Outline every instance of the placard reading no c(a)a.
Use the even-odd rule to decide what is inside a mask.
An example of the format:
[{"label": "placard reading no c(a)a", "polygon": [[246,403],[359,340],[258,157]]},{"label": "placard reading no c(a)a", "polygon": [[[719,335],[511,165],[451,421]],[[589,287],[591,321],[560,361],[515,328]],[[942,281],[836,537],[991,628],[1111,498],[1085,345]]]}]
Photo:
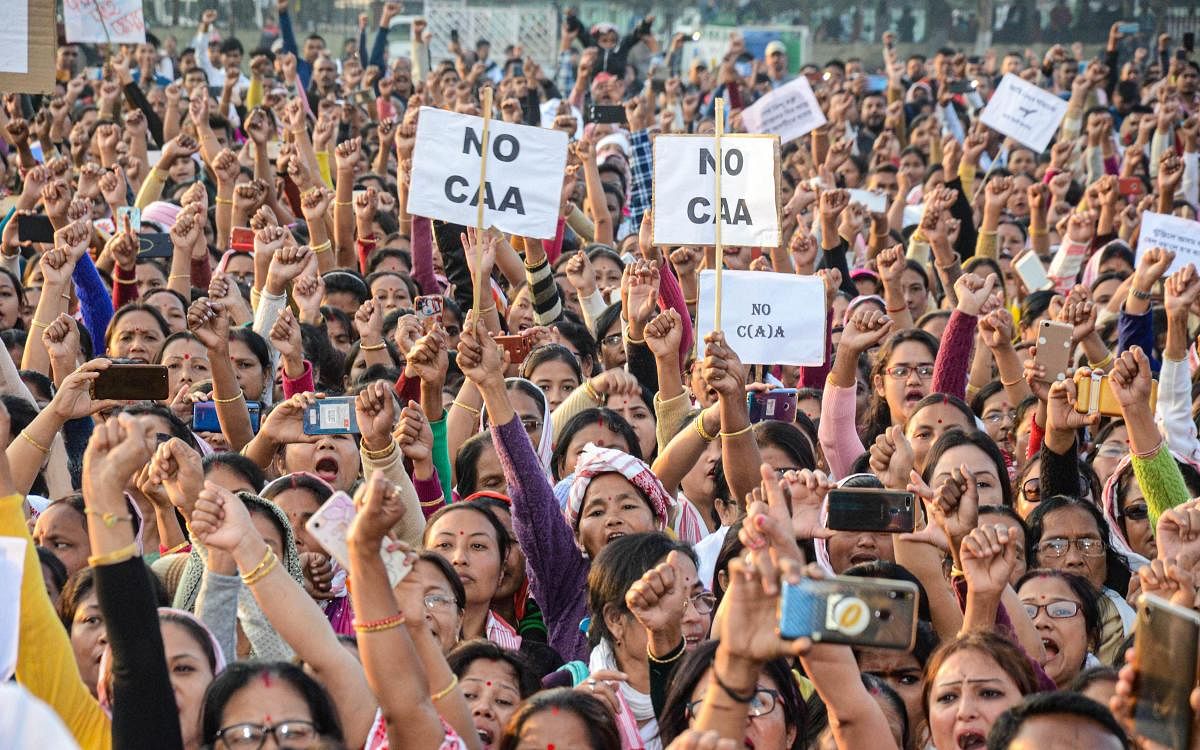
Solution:
[{"label": "placard reading no c(a)a", "polygon": [[[812,366],[824,365],[826,316],[824,283],[820,277],[756,271],[724,271],[722,275],[722,326],[727,342],[744,364],[778,364]],[[715,317],[716,271],[710,270],[700,272],[697,323],[698,336],[702,336],[713,330]]]}]

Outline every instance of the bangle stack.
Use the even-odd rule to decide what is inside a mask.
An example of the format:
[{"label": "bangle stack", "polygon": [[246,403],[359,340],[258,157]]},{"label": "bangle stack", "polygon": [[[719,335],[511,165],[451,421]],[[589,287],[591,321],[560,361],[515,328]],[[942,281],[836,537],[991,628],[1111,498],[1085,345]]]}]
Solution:
[{"label": "bangle stack", "polygon": [[252,586],[261,580],[273,570],[279,564],[279,559],[272,549],[268,546],[262,560],[249,572],[242,575],[241,578],[243,583],[248,586]]},{"label": "bangle stack", "polygon": [[375,620],[363,622],[356,619],[352,622],[354,630],[358,633],[372,633],[385,631],[396,627],[405,623],[406,619],[403,613],[398,613],[391,616]]},{"label": "bangle stack", "polygon": [[693,423],[696,431],[703,440],[707,443],[714,441],[719,435],[712,435],[706,432],[703,425],[703,414],[699,414],[696,418]]},{"label": "bangle stack", "polygon": [[363,456],[371,460],[376,461],[383,460],[389,457],[395,452],[396,444],[394,440],[385,448],[377,451],[368,450],[364,442],[360,449]]},{"label": "bangle stack", "polygon": [[360,343],[360,351],[376,351],[381,350],[386,348],[386,344],[384,341],[380,341],[379,343],[371,345],[363,344]]},{"label": "bangle stack", "polygon": [[215,392],[213,395],[213,402],[219,404],[224,404],[233,403],[244,397],[244,391],[241,388],[235,397],[225,398],[224,399],[216,397]]},{"label": "bangle stack", "polygon": [[135,542],[109,553],[101,555],[89,556],[88,561],[89,567],[96,567],[116,564],[127,561],[137,555],[138,550]]},{"label": "bangle stack", "polygon": [[330,251],[332,247],[331,239],[310,247],[310,249],[314,254],[318,255],[324,252]]},{"label": "bangle stack", "polygon": [[452,402],[452,406],[456,406],[470,413],[476,417],[481,417],[481,410],[473,407],[459,400],[455,400]]},{"label": "bangle stack", "polygon": [[1114,355],[1110,350],[1106,357],[1099,361],[1100,362],[1093,363],[1089,361],[1088,366],[1092,369],[1100,369],[1108,367],[1114,360]]}]

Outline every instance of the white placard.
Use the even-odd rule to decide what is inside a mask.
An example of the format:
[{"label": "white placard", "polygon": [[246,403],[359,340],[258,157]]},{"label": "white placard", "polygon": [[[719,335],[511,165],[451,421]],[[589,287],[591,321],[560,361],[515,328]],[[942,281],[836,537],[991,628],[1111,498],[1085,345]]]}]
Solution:
[{"label": "white placard", "polygon": [[867,209],[868,213],[877,214],[882,214],[887,212],[888,200],[887,194],[880,190],[848,189],[850,202],[856,202],[862,205]]},{"label": "white placard", "polygon": [[0,25],[0,72],[24,74],[29,72],[29,16],[27,2],[16,2],[4,11],[4,23]]},{"label": "white placard", "polygon": [[1147,250],[1157,246],[1176,253],[1175,258],[1168,273],[1174,273],[1191,262],[1200,268],[1200,222],[1186,219],[1167,214],[1156,213],[1147,211],[1143,213],[1136,252],[1138,262]]},{"label": "white placard", "polygon": [[[724,271],[722,281],[722,326],[727,342],[744,364],[777,364],[818,366],[824,363],[826,316],[824,284],[820,277],[756,271]],[[697,330],[704,334],[714,329],[716,271],[707,270],[700,273]]]},{"label": "white placard", "polygon": [[[484,226],[493,226],[505,232],[531,238],[550,239],[555,236],[567,156],[567,135],[560,131],[492,120],[489,124],[487,170],[484,197]],[[477,220],[483,118],[423,106],[420,112],[412,169],[412,178],[407,207],[410,214],[474,227]]]},{"label": "white placard", "polygon": [[742,123],[748,133],[766,133],[779,135],[783,144],[796,139],[825,124],[827,120],[818,103],[807,79],[801,75],[791,82],[766,94],[742,112]]},{"label": "white placard", "polygon": [[142,0],[64,0],[64,20],[67,43],[89,43],[136,44],[145,43],[145,29]]},{"label": "white placard", "polygon": [[[653,239],[655,245],[715,245],[717,213],[714,209],[716,173],[715,138],[710,136],[660,135],[654,139]],[[776,247],[780,244],[779,206],[777,182],[779,171],[779,141],[776,136],[760,135],[722,136],[722,243],[727,246]]]},{"label": "white placard", "polygon": [[1009,72],[1004,76],[999,86],[983,111],[981,119],[985,125],[1015,140],[1039,153],[1044,151],[1057,130],[1067,110],[1067,102]]},{"label": "white placard", "polygon": [[20,624],[20,598],[27,540],[19,537],[0,537],[0,682],[5,682],[13,675],[16,665]]}]

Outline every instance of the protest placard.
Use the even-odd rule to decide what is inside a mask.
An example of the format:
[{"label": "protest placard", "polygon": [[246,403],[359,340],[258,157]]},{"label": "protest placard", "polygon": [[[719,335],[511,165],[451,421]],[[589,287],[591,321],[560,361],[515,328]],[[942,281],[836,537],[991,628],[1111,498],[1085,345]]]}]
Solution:
[{"label": "protest placard", "polygon": [[1067,102],[1009,72],[1004,76],[1001,83],[984,109],[981,119],[983,124],[1015,140],[1039,153],[1044,152],[1049,142],[1057,130],[1067,110]]},{"label": "protest placard", "polygon": [[1138,261],[1147,250],[1158,247],[1174,252],[1176,257],[1167,273],[1174,273],[1191,262],[1200,268],[1200,222],[1165,214],[1156,213],[1147,211],[1143,213],[1136,254]]},{"label": "protest placard", "polygon": [[52,93],[55,85],[55,5],[37,0],[9,0],[5,4],[4,24],[0,24],[0,91],[12,93]]},{"label": "protest placard", "polygon": [[[727,271],[722,272],[722,327],[728,343],[744,364],[772,363],[813,366],[824,364],[826,315],[824,284],[820,277],[748,271]],[[716,294],[716,271],[709,270],[700,272],[697,331],[706,332],[714,329]]]},{"label": "protest placard", "polygon": [[[550,239],[555,236],[559,212],[559,204],[567,156],[567,135],[559,131],[492,120],[489,125],[483,225],[525,237]],[[419,118],[407,208],[410,214],[471,226],[476,225],[481,165],[483,118],[422,106]]]},{"label": "protest placard", "polygon": [[795,80],[768,93],[742,112],[742,123],[748,133],[765,133],[779,135],[783,144],[796,139],[825,124],[826,119],[814,95],[810,84],[804,76],[798,76]]},{"label": "protest placard", "polygon": [[64,21],[66,40],[70,43],[128,44],[145,43],[145,29],[142,0],[64,0]]},{"label": "protest placard", "polygon": [[[712,136],[660,135],[654,140],[653,241],[659,245],[716,245],[716,213],[714,209],[716,190],[715,140]],[[773,135],[727,135],[722,137],[721,212],[723,245],[777,247],[780,243],[778,180],[779,170],[779,138]]]},{"label": "protest placard", "polygon": [[857,202],[867,209],[868,213],[877,214],[882,214],[887,212],[888,202],[887,194],[880,190],[848,189],[850,202]]},{"label": "protest placard", "polygon": [[20,626],[20,598],[27,540],[17,537],[1,537],[0,542],[0,682],[7,681],[13,675],[16,664]]}]

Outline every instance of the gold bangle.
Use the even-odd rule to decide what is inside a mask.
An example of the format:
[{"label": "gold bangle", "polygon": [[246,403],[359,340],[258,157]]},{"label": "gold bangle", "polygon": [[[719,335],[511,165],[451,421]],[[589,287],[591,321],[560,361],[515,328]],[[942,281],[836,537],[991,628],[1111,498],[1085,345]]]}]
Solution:
[{"label": "gold bangle", "polygon": [[748,424],[746,427],[732,432],[728,432],[722,431],[718,435],[724,438],[729,438],[739,436],[751,431],[753,428],[753,424]]},{"label": "gold bangle", "polygon": [[364,443],[360,448],[362,455],[367,458],[374,461],[382,460],[387,458],[394,454],[396,447],[394,439],[387,447],[377,451],[373,451],[367,448]]},{"label": "gold bangle", "polygon": [[26,431],[22,430],[19,434],[20,436],[38,450],[45,455],[49,455],[50,448],[43,446],[28,435]]},{"label": "gold bangle", "polygon": [[233,205],[234,203],[233,199],[223,198],[218,195],[215,199],[215,203],[218,205]]},{"label": "gold bangle", "polygon": [[459,400],[453,400],[452,405],[467,411],[477,417],[481,416],[482,413],[480,409],[477,409]]},{"label": "gold bangle", "polygon": [[589,380],[585,380],[584,385],[585,393],[594,401],[598,403],[604,403],[605,400],[603,399]]},{"label": "gold bangle", "polygon": [[431,701],[435,702],[447,696],[458,686],[459,679],[456,673],[446,688],[431,696]]},{"label": "gold bangle", "polygon": [[239,390],[238,394],[233,397],[223,399],[216,397],[216,393],[213,393],[213,403],[226,404],[235,402],[244,397],[244,390],[240,389]]},{"label": "gold bangle", "polygon": [[382,341],[380,343],[371,345],[361,344],[360,342],[360,351],[377,351],[386,348],[386,343]]},{"label": "gold bangle", "polygon": [[698,304],[698,294],[697,297],[689,299],[688,298],[684,298],[685,305],[694,305]]},{"label": "gold bangle", "polygon": [[1029,233],[1031,237],[1035,237],[1048,236],[1049,233],[1048,230],[1039,230],[1031,229]]},{"label": "gold bangle", "polygon": [[126,521],[133,522],[133,515],[120,515],[110,512],[105,512],[94,510],[90,508],[85,508],[85,516],[98,516],[106,528],[113,528],[119,522]]},{"label": "gold bangle", "polygon": [[47,329],[49,324],[44,323],[35,319],[31,321],[31,326],[35,328]]},{"label": "gold bangle", "polygon": [[391,616],[372,621],[362,622],[355,620],[352,623],[354,630],[359,633],[372,633],[385,631],[399,626],[405,623],[406,619],[404,613],[398,613]]},{"label": "gold bangle", "polygon": [[331,250],[332,246],[331,240],[326,240],[326,241],[310,247],[310,250],[315,254],[320,254]]},{"label": "gold bangle", "polygon": [[175,279],[184,279],[190,282],[191,278],[191,274],[172,274],[168,276],[168,282]]},{"label": "gold bangle", "polygon": [[699,435],[706,443],[711,442],[717,438],[717,435],[711,435],[707,433],[703,426],[703,414],[697,416],[693,423],[696,431]]},{"label": "gold bangle", "polygon": [[1093,363],[1089,361],[1088,364],[1089,368],[1094,369],[1100,369],[1109,366],[1114,360],[1114,355],[1110,350],[1106,357],[1099,362]]},{"label": "gold bangle", "polygon": [[340,201],[334,200],[332,205],[339,206],[352,206],[354,201]]},{"label": "gold bangle", "polygon": [[1024,376],[1020,376],[1012,381],[1005,381],[1002,377],[1000,380],[1001,385],[1006,388],[1014,386],[1019,383],[1024,381]]},{"label": "gold bangle", "polygon": [[114,278],[115,283],[120,284],[132,285],[136,285],[138,282],[136,278],[132,279],[125,279],[117,277]]},{"label": "gold bangle", "polygon": [[645,338],[638,339],[626,334],[625,338],[627,342],[636,345],[641,344],[645,344]]},{"label": "gold bangle", "polygon": [[263,558],[257,566],[248,573],[241,575],[242,582],[248,586],[256,583],[272,571],[278,564],[278,558],[272,549],[268,546]]},{"label": "gold bangle", "polygon": [[89,556],[87,560],[89,567],[96,567],[116,564],[127,561],[137,555],[138,549],[135,541],[127,546],[102,555]]},{"label": "gold bangle", "polygon": [[190,542],[186,540],[162,553],[161,552],[160,557],[173,554],[180,552],[186,548],[190,546]]}]

